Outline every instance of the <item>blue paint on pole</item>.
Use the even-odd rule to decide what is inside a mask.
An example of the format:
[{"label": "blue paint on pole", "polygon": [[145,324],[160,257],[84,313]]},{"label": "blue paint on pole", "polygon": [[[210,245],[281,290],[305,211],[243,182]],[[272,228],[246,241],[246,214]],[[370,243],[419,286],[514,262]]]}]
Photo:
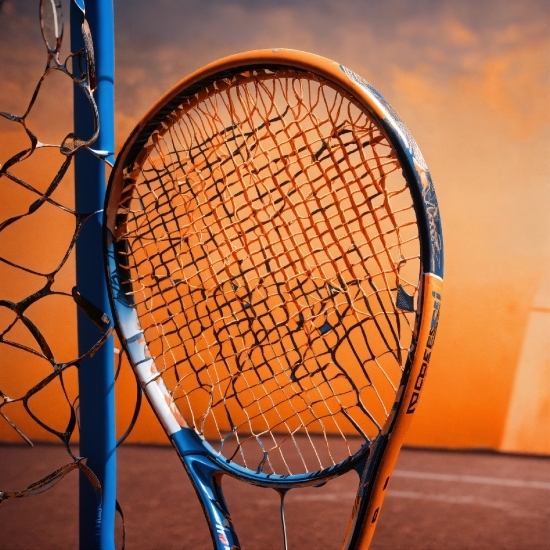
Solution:
[{"label": "blue paint on pole", "polygon": [[[116,448],[114,382],[114,346],[112,337],[92,356],[81,361],[79,371],[80,415],[80,455],[88,458],[87,464],[94,472],[101,484],[103,498],[99,510],[94,490],[84,475],[80,474],[80,550],[114,550],[116,490]],[[97,89],[94,94],[99,111],[100,129],[98,140],[91,146],[96,149],[109,151],[112,162],[114,147],[114,21],[112,0],[86,0],[86,18],[90,25],[96,60]],[[83,296],[111,317],[103,266],[102,237],[102,213],[98,213],[85,223],[76,247],[77,289]],[[104,162],[84,149],[75,155],[75,191],[76,209],[80,214],[102,210],[106,185],[106,167]],[[74,99],[74,114],[75,134],[87,140],[93,133],[93,118],[89,103],[82,91],[75,86]],[[100,337],[100,331],[83,312],[78,311],[78,341],[80,354],[87,352]],[[71,51],[81,50],[83,44],[81,32],[82,12],[71,2]]]}]

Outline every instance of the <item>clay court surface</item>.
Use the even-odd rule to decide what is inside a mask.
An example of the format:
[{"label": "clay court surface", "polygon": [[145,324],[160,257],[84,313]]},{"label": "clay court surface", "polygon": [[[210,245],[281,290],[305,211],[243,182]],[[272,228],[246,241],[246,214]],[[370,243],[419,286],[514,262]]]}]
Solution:
[{"label": "clay court surface", "polygon": [[[381,515],[371,550],[428,549],[464,549],[521,550],[550,549],[550,459],[485,453],[432,451],[405,449],[400,456]],[[119,499],[125,515],[128,549],[212,549],[206,524],[191,486],[178,460],[170,447],[129,445],[121,448],[118,455]],[[74,471],[55,487],[39,496],[5,502],[0,509],[0,548],[5,549],[73,549],[78,547],[78,509],[77,494],[78,476]],[[356,487],[356,474],[352,472],[321,487],[291,491],[287,497],[286,508],[290,550],[323,549],[340,548]],[[278,512],[279,497],[274,491],[249,486],[225,477],[226,495],[244,550],[282,549],[282,542]],[[53,445],[38,445],[31,449],[20,445],[0,445],[0,489],[17,491],[70,460],[61,448]]]}]

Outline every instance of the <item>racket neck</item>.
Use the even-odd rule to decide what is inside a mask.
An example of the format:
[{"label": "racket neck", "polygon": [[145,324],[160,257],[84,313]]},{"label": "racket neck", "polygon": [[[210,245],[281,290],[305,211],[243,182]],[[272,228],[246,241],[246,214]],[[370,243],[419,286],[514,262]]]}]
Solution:
[{"label": "racket neck", "polygon": [[239,550],[240,546],[221,487],[223,473],[205,453],[199,438],[192,430],[184,428],[170,436],[171,441],[176,449],[185,468],[191,479],[205,514],[214,544],[214,550]]},{"label": "racket neck", "polygon": [[[387,446],[388,440],[388,435],[382,435],[377,438],[365,460],[358,463],[355,468],[359,475],[360,479],[358,492],[348,527],[342,550],[358,550],[368,547],[376,526],[377,514],[369,523],[369,509],[372,505],[373,495],[376,480],[380,469],[381,461]],[[365,546],[364,541],[365,535],[368,540]]]}]

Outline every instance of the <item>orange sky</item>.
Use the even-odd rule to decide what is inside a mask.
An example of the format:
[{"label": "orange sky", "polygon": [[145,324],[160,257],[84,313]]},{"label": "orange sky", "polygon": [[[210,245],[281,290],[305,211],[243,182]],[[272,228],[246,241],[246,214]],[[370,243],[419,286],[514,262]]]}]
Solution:
[{"label": "orange sky", "polygon": [[[550,9],[545,1],[500,2],[405,1],[215,1],[135,0],[131,2],[116,1],[117,81],[117,143],[122,143],[143,112],[172,85],[195,68],[224,55],[255,48],[284,47],[307,50],[337,60],[366,78],[389,100],[413,133],[432,172],[441,208],[446,251],[445,295],[437,345],[426,389],[408,441],[413,444],[499,448],[514,377],[533,299],[543,277],[550,271],[550,233]],[[0,12],[0,111],[23,112],[45,63],[35,3],[6,0]],[[64,83],[60,91],[50,81],[39,97],[36,114],[29,121],[43,142],[54,142],[70,130],[70,88]],[[0,164],[18,142],[11,125],[0,119]],[[0,240],[15,253],[20,248],[14,240]],[[18,206],[1,199],[0,213]],[[70,202],[73,194],[68,188],[59,195]],[[143,423],[136,436],[146,431]]]}]

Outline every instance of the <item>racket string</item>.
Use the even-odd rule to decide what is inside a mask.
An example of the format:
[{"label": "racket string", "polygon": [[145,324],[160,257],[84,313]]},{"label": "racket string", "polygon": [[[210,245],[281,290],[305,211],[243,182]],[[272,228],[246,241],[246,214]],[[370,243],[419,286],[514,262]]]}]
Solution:
[{"label": "racket string", "polygon": [[[119,211],[126,220],[118,235],[128,243],[133,294],[150,350],[186,421],[206,437],[219,439],[218,449],[226,456],[237,457],[246,465],[292,474],[295,467],[309,472],[338,462],[379,433],[394,399],[411,340],[414,314],[395,307],[399,284],[415,299],[418,291],[419,246],[412,200],[393,150],[370,118],[349,97],[314,75],[287,70],[274,73],[245,74],[213,85],[169,114],[165,128],[159,129],[128,173],[132,194],[126,192]],[[306,465],[300,446],[312,445],[317,466]],[[310,435],[323,433],[326,450],[318,449]]]}]

